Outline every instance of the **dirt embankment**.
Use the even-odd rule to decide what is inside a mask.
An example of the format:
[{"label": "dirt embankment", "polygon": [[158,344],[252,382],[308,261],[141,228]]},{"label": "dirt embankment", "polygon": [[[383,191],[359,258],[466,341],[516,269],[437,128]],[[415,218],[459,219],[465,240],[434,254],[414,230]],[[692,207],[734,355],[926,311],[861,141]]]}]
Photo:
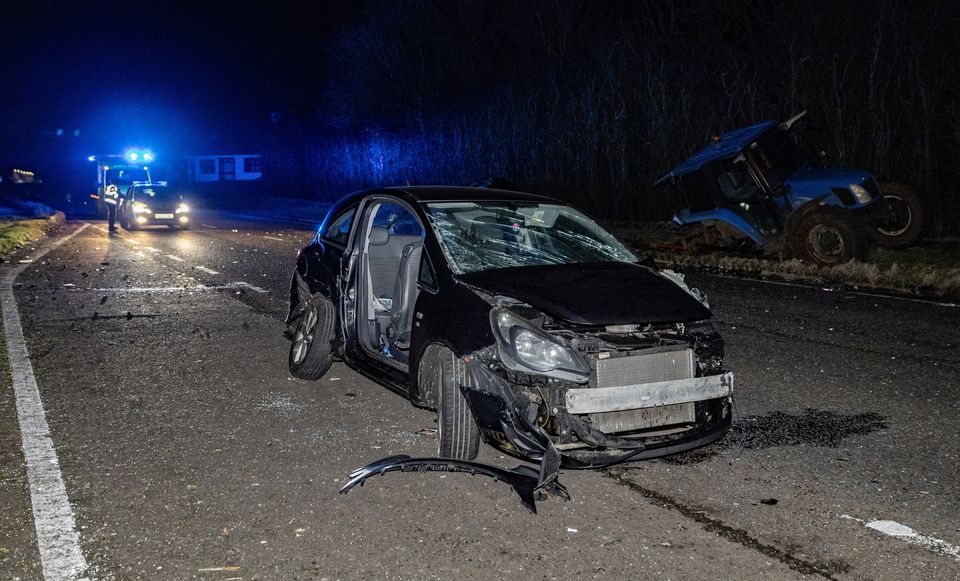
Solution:
[{"label": "dirt embankment", "polygon": [[866,262],[853,261],[834,267],[825,267],[793,258],[763,257],[745,251],[741,253],[714,251],[684,252],[670,223],[650,223],[635,225],[617,224],[610,229],[642,255],[652,257],[660,266],[681,267],[690,270],[741,277],[771,279],[818,285],[831,285],[886,293],[960,302],[960,241],[928,241],[917,247],[898,249],[874,248]]}]

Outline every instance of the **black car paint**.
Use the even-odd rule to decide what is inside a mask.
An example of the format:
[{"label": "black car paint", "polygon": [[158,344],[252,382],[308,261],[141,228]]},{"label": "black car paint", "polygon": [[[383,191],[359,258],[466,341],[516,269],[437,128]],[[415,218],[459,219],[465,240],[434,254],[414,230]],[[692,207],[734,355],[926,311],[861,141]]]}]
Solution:
[{"label": "black car paint", "polygon": [[[493,337],[487,319],[490,306],[467,286],[460,283],[448,266],[421,202],[432,201],[475,201],[498,200],[558,203],[548,198],[531,194],[474,188],[445,188],[419,187],[376,190],[351,194],[334,204],[321,224],[313,241],[299,252],[296,271],[305,281],[312,294],[319,293],[337,303],[341,300],[342,287],[347,283],[348,251],[355,243],[355,225],[361,221],[372,200],[385,198],[409,207],[424,227],[424,248],[437,280],[437,290],[422,289],[416,311],[432,315],[418,320],[412,332],[409,372],[404,373],[367,355],[357,342],[343,336],[342,329],[338,329],[338,341],[344,342],[341,357],[371,379],[409,397],[414,404],[432,409],[435,403],[429,395],[421,394],[418,389],[417,372],[422,353],[430,343],[441,343],[456,353],[464,354],[493,343]],[[322,235],[332,220],[354,205],[358,206],[346,247],[324,239]],[[296,292],[297,286],[295,279],[291,284],[290,308],[287,320],[288,325],[295,321],[297,304],[301,298]],[[455,310],[446,305],[458,305]]]},{"label": "black car paint", "polygon": [[[347,287],[352,248],[357,244],[357,224],[362,224],[372,198],[409,206],[424,227],[424,251],[434,270],[436,289],[422,287],[416,305],[417,316],[412,330],[409,366],[405,372],[365,352],[356,340],[338,326],[339,355],[352,367],[374,381],[408,397],[414,405],[435,409],[435,395],[419,392],[418,373],[423,352],[430,343],[441,343],[462,357],[473,358],[469,367],[482,376],[484,389],[462,387],[486,441],[508,453],[539,461],[550,438],[525,418],[530,401],[506,387],[511,384],[482,367],[475,355],[496,345],[489,321],[490,304],[500,295],[523,301],[551,316],[574,325],[600,327],[613,324],[687,322],[710,319],[710,311],[683,289],[654,272],[648,264],[606,263],[500,269],[463,275],[452,273],[421,202],[430,201],[470,201],[509,200],[563,203],[535,195],[469,188],[397,188],[356,193],[339,201],[329,211],[312,243],[300,250],[291,291],[290,325],[297,319],[296,307],[304,289],[326,296],[337,304]],[[563,466],[580,468],[606,465],[623,460],[647,458],[704,445],[721,437],[729,427],[731,419],[729,402],[715,401],[697,403],[696,421],[706,423],[676,438],[664,438],[649,446],[635,446],[620,450],[588,450],[563,454]],[[352,206],[357,206],[346,247],[324,239],[322,235],[332,220]],[[623,286],[644,289],[642,297],[623,294]],[[722,358],[723,342],[718,335],[708,339],[719,346],[717,351]],[[502,439],[515,439],[514,445]]]},{"label": "black car paint", "polygon": [[[619,262],[550,265],[490,270],[460,275],[459,280],[483,289],[491,294],[509,296],[531,305],[554,317],[576,325],[599,326],[636,322],[653,324],[702,320],[711,317],[709,310],[684,290],[644,265]],[[585,300],[583,289],[589,289],[589,300]]]}]

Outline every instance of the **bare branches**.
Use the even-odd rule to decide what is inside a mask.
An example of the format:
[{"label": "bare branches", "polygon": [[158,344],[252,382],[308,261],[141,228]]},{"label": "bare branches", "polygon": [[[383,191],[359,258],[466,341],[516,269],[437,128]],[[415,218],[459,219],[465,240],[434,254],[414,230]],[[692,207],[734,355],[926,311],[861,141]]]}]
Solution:
[{"label": "bare branches", "polygon": [[310,128],[309,182],[339,193],[375,183],[467,183],[492,175],[504,175],[522,186],[568,198],[601,217],[663,217],[671,202],[648,192],[649,185],[716,133],[767,118],[782,118],[808,108],[815,124],[828,129],[830,153],[840,162],[920,184],[925,191],[938,192],[939,218],[945,223],[960,224],[958,91],[960,70],[952,64],[960,49],[956,18],[943,2],[930,1],[921,8],[891,0],[869,3],[820,0],[626,2],[575,0],[393,0],[366,4],[353,27],[344,31],[326,50],[332,75],[318,108],[320,120],[340,119],[333,131],[327,121]]}]

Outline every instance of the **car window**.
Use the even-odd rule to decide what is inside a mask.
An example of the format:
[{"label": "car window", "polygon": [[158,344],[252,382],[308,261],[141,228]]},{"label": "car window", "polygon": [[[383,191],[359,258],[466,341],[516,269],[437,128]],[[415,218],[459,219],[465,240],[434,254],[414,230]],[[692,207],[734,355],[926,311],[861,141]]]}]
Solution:
[{"label": "car window", "polygon": [[636,262],[637,257],[595,222],[570,206],[530,202],[483,201],[479,202],[443,202],[426,204],[430,223],[453,271],[457,274],[512,267],[613,261]]},{"label": "car window", "polygon": [[164,186],[140,186],[132,189],[135,195],[143,201],[150,201],[165,202],[178,200],[180,196],[176,191]]},{"label": "car window", "polygon": [[397,204],[387,203],[381,203],[377,208],[376,213],[373,219],[373,226],[376,227],[387,229],[391,235],[405,235],[418,236],[422,235],[423,230],[417,218],[406,208]]},{"label": "car window", "polygon": [[422,286],[433,290],[437,290],[436,278],[431,263],[425,252],[423,253],[421,259],[418,281]]},{"label": "car window", "polygon": [[351,224],[356,211],[356,205],[338,215],[330,224],[324,232],[322,236],[323,239],[334,242],[341,245],[346,245],[349,235]]}]

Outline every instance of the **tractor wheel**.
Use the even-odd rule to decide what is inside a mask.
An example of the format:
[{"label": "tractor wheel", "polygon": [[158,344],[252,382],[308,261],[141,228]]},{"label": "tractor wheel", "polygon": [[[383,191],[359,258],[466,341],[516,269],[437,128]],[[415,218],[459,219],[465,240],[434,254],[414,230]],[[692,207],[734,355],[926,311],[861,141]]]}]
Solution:
[{"label": "tractor wheel", "polygon": [[914,186],[903,183],[886,183],[881,186],[881,198],[874,203],[872,216],[873,236],[878,245],[891,248],[905,247],[919,242],[923,233],[924,211],[919,192]]},{"label": "tractor wheel", "polygon": [[869,252],[870,239],[864,226],[858,219],[847,211],[833,206],[822,206],[802,217],[790,237],[792,251],[800,257],[821,265],[832,266],[848,262],[855,259],[864,260]]}]

